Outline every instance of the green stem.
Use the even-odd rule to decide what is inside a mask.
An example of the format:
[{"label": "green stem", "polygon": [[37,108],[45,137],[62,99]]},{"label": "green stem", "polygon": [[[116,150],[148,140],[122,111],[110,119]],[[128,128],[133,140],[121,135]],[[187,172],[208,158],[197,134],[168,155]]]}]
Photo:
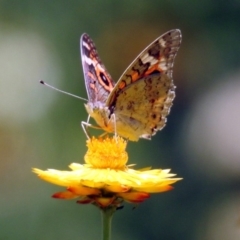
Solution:
[{"label": "green stem", "polygon": [[102,218],[102,228],[103,226],[102,235],[102,240],[110,240],[111,236],[111,223],[113,214],[115,210],[115,208],[113,207],[108,207],[110,208],[106,208],[101,210]]}]

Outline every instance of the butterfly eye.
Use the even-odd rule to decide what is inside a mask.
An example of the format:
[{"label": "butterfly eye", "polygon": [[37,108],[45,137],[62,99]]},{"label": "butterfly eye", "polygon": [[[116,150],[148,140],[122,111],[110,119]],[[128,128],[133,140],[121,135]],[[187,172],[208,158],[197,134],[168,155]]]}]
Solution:
[{"label": "butterfly eye", "polygon": [[103,72],[100,72],[100,77],[104,83],[105,85],[109,86],[109,81]]}]

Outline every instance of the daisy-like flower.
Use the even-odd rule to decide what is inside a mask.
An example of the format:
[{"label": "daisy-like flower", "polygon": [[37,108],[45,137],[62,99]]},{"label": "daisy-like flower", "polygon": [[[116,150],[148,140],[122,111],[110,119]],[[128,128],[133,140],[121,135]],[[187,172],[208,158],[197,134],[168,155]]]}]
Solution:
[{"label": "daisy-like flower", "polygon": [[91,203],[103,209],[115,209],[120,208],[124,200],[131,203],[140,203],[149,198],[151,193],[158,193],[167,191],[173,188],[171,185],[177,181],[181,180],[181,178],[174,178],[175,174],[170,173],[170,169],[153,169],[147,168],[139,170],[134,170],[132,165],[126,165],[128,159],[128,155],[126,151],[126,141],[120,137],[114,138],[94,138],[87,140],[87,144],[88,150],[85,156],[85,164],[72,163],[69,167],[71,171],[62,171],[51,169],[45,171],[35,168],[33,170],[40,178],[51,183],[65,187],[66,187],[66,190],[62,192],[58,192],[53,195],[54,198],[65,199],[73,199],[78,198],[78,203],[84,204]]}]

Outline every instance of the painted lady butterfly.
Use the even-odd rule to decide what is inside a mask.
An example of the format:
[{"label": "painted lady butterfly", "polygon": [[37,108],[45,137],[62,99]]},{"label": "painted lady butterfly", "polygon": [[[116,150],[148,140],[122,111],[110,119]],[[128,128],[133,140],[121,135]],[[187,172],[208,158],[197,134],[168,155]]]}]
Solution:
[{"label": "painted lady butterfly", "polygon": [[[158,38],[145,49],[139,55],[130,65],[120,78],[116,84],[114,82],[99,58],[96,48],[90,37],[86,34],[82,35],[80,43],[82,63],[88,97],[88,103],[84,105],[90,117],[94,118],[96,122],[101,128],[107,132],[117,133],[119,135],[132,141],[138,141],[139,138],[149,139],[165,126],[166,122],[166,116],[169,114],[175,94],[175,88],[172,77],[174,59],[180,46],[181,40],[181,31],[177,29],[167,32]],[[90,125],[88,122],[82,124]]]}]

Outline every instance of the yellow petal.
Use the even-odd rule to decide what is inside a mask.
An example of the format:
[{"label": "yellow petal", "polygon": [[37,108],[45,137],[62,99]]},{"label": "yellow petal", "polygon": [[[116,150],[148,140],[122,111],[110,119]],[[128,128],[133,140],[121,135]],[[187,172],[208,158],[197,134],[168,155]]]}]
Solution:
[{"label": "yellow petal", "polygon": [[78,197],[79,196],[71,192],[67,191],[63,192],[58,192],[52,195],[53,198],[65,199],[68,200],[73,199]]},{"label": "yellow petal", "polygon": [[87,204],[95,202],[94,201],[94,200],[88,197],[84,197],[80,199],[77,201],[77,203],[82,204]]},{"label": "yellow petal", "polygon": [[99,195],[101,193],[99,189],[86,187],[82,186],[71,186],[67,188],[67,190],[79,196],[97,195]]},{"label": "yellow petal", "polygon": [[127,193],[119,193],[117,194],[118,196],[123,198],[128,201],[135,203],[139,203],[144,201],[146,199],[150,197],[151,196],[147,193],[143,192],[131,192]]},{"label": "yellow petal", "polygon": [[157,186],[153,187],[155,186],[150,187],[134,188],[135,191],[141,191],[149,193],[158,193],[172,190],[173,188],[172,186],[168,185],[165,185],[161,186]]},{"label": "yellow petal", "polygon": [[119,185],[115,184],[117,185],[113,185],[109,186],[109,185],[104,187],[105,190],[111,192],[116,192],[114,193],[121,192],[126,192],[130,190],[130,187],[129,186]]}]

